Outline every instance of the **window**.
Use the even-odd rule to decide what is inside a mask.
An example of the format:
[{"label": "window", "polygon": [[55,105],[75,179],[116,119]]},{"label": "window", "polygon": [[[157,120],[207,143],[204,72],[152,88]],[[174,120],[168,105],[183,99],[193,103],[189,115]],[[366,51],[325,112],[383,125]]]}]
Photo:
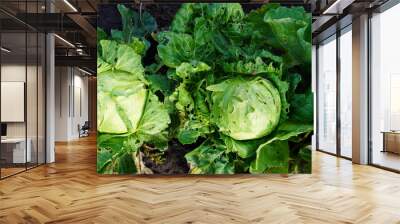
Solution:
[{"label": "window", "polygon": [[399,98],[400,94],[400,62],[398,54],[400,51],[400,33],[398,27],[398,23],[400,20],[400,5],[397,5],[381,13],[374,15],[371,20],[371,37],[372,41],[371,45],[371,63],[372,69],[371,74],[370,121],[371,119],[370,132],[370,137],[372,142],[371,155],[371,161],[373,164],[397,170],[400,170],[400,102]]},{"label": "window", "polygon": [[336,67],[336,36],[333,36],[321,44],[320,43],[318,50],[318,82],[317,86],[318,96],[318,127],[318,142],[317,149],[331,153],[336,153],[336,135],[336,98],[336,81],[337,74]]}]

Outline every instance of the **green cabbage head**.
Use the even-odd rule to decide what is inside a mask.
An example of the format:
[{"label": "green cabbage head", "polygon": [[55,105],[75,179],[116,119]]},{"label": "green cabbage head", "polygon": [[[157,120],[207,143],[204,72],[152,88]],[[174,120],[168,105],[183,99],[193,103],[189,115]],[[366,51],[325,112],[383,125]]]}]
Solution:
[{"label": "green cabbage head", "polygon": [[260,77],[250,78],[236,77],[238,78],[228,79],[218,84],[207,87],[207,90],[212,91],[212,99],[213,103],[212,110],[212,116],[213,120],[219,128],[222,133],[231,137],[237,140],[249,140],[263,137],[271,133],[279,123],[281,111],[281,99],[278,91],[272,83],[266,79]]},{"label": "green cabbage head", "polygon": [[132,74],[121,71],[113,71],[112,70],[98,74],[98,126],[99,132],[105,133],[120,134],[131,132],[135,132],[138,126],[144,110],[148,93],[145,83],[135,78]]},{"label": "green cabbage head", "polygon": [[[145,109],[146,102],[149,94],[144,79],[144,69],[141,63],[141,56],[137,53],[132,45],[120,44],[118,42],[109,40],[100,40],[101,49],[100,56],[98,59],[98,131],[102,133],[118,134],[131,133],[136,132]],[[142,43],[139,41],[135,41],[136,45]]]}]

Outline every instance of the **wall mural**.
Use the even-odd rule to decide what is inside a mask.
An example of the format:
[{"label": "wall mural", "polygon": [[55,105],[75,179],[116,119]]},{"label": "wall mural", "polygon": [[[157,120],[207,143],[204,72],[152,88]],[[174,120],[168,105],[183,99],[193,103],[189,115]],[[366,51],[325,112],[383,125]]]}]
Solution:
[{"label": "wall mural", "polygon": [[98,71],[98,131],[97,172],[103,174],[214,174],[311,173],[311,137],[313,129],[313,95],[311,91],[311,15],[301,7],[284,7],[276,4],[202,3],[186,3],[188,4],[104,5],[99,6],[97,67]]}]

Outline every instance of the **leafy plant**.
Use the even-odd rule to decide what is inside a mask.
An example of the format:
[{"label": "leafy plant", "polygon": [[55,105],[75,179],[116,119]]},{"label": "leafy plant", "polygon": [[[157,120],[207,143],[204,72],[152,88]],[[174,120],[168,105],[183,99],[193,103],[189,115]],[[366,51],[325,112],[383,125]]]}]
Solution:
[{"label": "leafy plant", "polygon": [[[182,5],[168,28],[158,32],[154,19],[146,12],[140,15],[122,5],[118,6],[122,19],[123,31],[111,30],[111,37],[105,37],[104,32],[100,32],[98,67],[99,77],[99,142],[98,173],[145,173],[150,172],[143,163],[143,154],[158,164],[168,159],[163,153],[173,141],[190,150],[184,158],[190,167],[191,174],[272,173],[299,173],[311,171],[311,155],[308,147],[313,126],[313,96],[311,90],[311,30],[311,15],[298,7],[288,8],[273,4],[267,4],[246,14],[239,3],[188,3]],[[157,52],[151,65],[144,67],[141,60],[149,48],[149,37],[157,41]],[[148,144],[152,144],[151,150],[142,148]]]},{"label": "leafy plant", "polygon": [[145,45],[143,41],[135,37],[130,37],[134,33],[129,21],[127,21],[132,15],[131,11],[120,4],[119,8],[124,19],[124,29],[121,31],[124,37],[129,37],[122,40],[108,40],[104,32],[100,32],[101,38],[99,45],[100,51],[98,57],[98,133],[98,172],[103,173],[143,173],[150,172],[142,165],[140,148],[144,144],[151,144],[156,146],[161,151],[166,150],[168,142],[166,130],[170,122],[170,118],[166,107],[148,87],[149,83],[145,77],[144,68],[141,61]]}]

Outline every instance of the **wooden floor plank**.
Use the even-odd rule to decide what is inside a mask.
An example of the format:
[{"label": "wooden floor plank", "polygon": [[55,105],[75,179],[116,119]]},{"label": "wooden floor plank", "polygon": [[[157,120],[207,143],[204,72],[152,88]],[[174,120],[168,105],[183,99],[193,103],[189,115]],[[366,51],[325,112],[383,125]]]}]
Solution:
[{"label": "wooden floor plank", "polygon": [[158,223],[367,223],[400,223],[400,175],[368,166],[354,165],[351,162],[318,152],[313,153],[313,175],[293,175],[286,177],[279,175],[251,176],[247,175],[216,177],[193,176],[187,177],[167,177],[103,176],[96,174],[96,147],[94,138],[90,137],[75,142],[56,144],[56,163],[40,167],[0,181],[0,223]]}]

